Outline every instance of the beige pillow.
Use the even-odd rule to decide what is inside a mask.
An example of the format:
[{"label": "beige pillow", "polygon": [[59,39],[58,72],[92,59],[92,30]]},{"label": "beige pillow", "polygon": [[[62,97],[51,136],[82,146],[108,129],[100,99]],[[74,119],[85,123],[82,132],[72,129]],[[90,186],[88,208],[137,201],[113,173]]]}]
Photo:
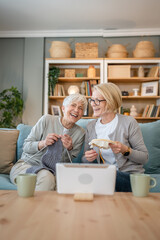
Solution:
[{"label": "beige pillow", "polygon": [[7,174],[9,174],[14,162],[16,155],[16,148],[17,140],[19,135],[19,131],[17,130],[0,130],[0,173]]}]

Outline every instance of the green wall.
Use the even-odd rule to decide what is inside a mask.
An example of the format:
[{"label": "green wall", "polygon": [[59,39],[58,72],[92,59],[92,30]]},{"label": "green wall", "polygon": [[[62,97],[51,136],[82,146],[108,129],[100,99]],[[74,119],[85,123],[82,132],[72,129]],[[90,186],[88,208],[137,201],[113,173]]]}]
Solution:
[{"label": "green wall", "polygon": [[108,47],[112,44],[122,44],[126,46],[129,53],[129,57],[132,57],[132,52],[136,46],[137,42],[147,40],[152,41],[156,50],[156,57],[160,57],[160,36],[151,36],[149,37],[120,37],[112,38],[94,37],[86,38],[88,37],[65,38],[7,38],[1,38],[0,41],[0,92],[3,90],[12,86],[16,86],[23,96],[24,102],[24,111],[22,119],[23,123],[27,124],[34,125],[38,119],[42,116],[43,112],[43,98],[44,78],[44,74],[45,58],[50,58],[49,49],[51,45],[51,41],[66,41],[71,43],[72,53],[72,57],[75,57],[75,42],[98,42],[99,48],[99,57],[104,57]]},{"label": "green wall", "polygon": [[7,88],[13,86],[17,87],[22,94],[24,102],[24,108],[22,120],[26,124],[34,125],[38,119],[42,116],[43,108],[43,90],[44,68],[44,38],[29,38],[23,39],[0,39],[0,92]]}]

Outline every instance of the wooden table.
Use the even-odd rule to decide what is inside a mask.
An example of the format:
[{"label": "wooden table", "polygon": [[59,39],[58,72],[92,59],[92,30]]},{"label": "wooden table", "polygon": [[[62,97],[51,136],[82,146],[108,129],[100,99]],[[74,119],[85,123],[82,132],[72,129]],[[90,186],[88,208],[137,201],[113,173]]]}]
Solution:
[{"label": "wooden table", "polygon": [[73,195],[59,195],[55,192],[36,192],[35,197],[29,198],[21,198],[17,196],[17,191],[10,191],[0,190],[0,239],[3,240],[60,240],[140,240],[151,240],[160,239],[160,193],[153,193],[144,198],[137,198],[131,195],[133,193],[116,193],[112,196],[94,196],[94,202],[75,202],[73,199]]}]

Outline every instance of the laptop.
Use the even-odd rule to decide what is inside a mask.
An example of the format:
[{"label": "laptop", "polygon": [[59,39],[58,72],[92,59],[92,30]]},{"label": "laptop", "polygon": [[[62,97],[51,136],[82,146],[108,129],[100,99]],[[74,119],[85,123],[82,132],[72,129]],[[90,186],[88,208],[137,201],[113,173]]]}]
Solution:
[{"label": "laptop", "polygon": [[115,190],[116,172],[116,166],[114,165],[102,164],[89,164],[67,163],[57,163],[56,166],[56,174],[57,188],[57,192],[61,194],[66,194],[87,193],[91,193],[101,195],[113,195]]}]

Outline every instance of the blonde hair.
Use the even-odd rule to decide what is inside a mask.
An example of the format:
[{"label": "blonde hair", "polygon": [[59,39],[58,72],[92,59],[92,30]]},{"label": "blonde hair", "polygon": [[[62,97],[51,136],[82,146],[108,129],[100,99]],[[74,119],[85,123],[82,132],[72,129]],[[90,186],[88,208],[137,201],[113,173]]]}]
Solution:
[{"label": "blonde hair", "polygon": [[107,102],[107,106],[108,110],[110,110],[116,112],[117,109],[121,106],[122,102],[122,97],[121,92],[117,85],[116,85],[112,83],[101,83],[103,84],[99,84],[95,86],[94,85],[94,89],[96,89],[104,98]]},{"label": "blonde hair", "polygon": [[78,94],[72,94],[66,97],[63,102],[63,106],[67,106],[74,102],[82,102],[83,108],[84,108],[83,111],[85,112],[87,108],[87,101],[85,96],[81,94],[77,93]]}]

